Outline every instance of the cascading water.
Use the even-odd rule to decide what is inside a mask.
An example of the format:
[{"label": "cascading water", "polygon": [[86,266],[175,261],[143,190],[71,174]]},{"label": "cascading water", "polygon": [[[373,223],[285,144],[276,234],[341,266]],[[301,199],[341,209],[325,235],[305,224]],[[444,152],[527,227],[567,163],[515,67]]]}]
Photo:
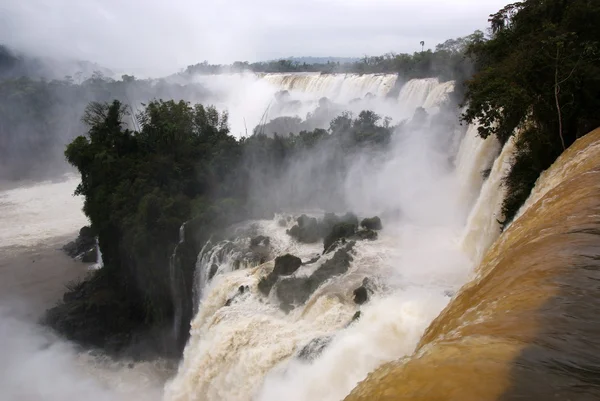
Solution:
[{"label": "cascading water", "polygon": [[[515,142],[514,137],[511,137],[504,146],[500,154],[496,159],[490,171],[489,176],[481,189],[478,199],[469,216],[468,221],[461,240],[461,245],[463,249],[472,259],[476,266],[481,261],[486,251],[497,238],[500,234],[501,227],[500,222],[504,220],[501,211],[502,203],[506,192],[502,182],[510,168],[515,149]],[[490,140],[489,136],[484,142]]]},{"label": "cascading water", "polygon": [[[453,81],[441,82],[436,78],[414,79],[404,83],[396,99],[389,96],[397,84],[398,77],[394,74],[335,74],[313,73],[271,73],[263,74],[240,73],[236,74],[202,75],[193,78],[211,92],[211,103],[228,112],[232,135],[245,136],[251,135],[253,128],[278,117],[289,117],[296,116],[304,118],[318,107],[320,98],[326,98],[342,107],[324,120],[322,128],[327,128],[329,121],[345,110],[358,114],[362,110],[375,110],[383,116],[389,116],[396,123],[412,117],[416,108],[421,107],[434,112],[442,103],[448,100],[448,95],[453,89],[454,85]],[[280,91],[289,91],[290,102],[278,104],[275,94]]]},{"label": "cascading water", "polygon": [[[178,374],[165,388],[165,400],[209,400],[340,400],[371,371],[383,363],[411,354],[426,327],[445,306],[454,292],[466,281],[473,265],[459,247],[460,235],[465,229],[465,218],[459,218],[465,191],[471,199],[482,183],[481,170],[488,168],[498,150],[494,143],[475,140],[473,128],[464,137],[462,146],[466,148],[457,158],[459,168],[455,170],[448,160],[456,155],[442,153],[436,145],[454,134],[448,127],[431,127],[430,132],[414,132],[395,140],[387,158],[369,166],[368,160],[357,160],[347,179],[347,196],[350,205],[364,217],[387,210],[400,210],[384,216],[384,228],[375,241],[358,241],[349,252],[349,265],[342,273],[328,278],[287,313],[280,308],[278,285],[266,296],[261,293],[259,282],[273,269],[273,261],[236,270],[236,262],[248,247],[249,237],[207,245],[198,256],[196,278],[198,308]],[[306,263],[290,277],[293,281],[312,277],[333,261],[332,253],[314,260],[323,250],[322,244],[306,245],[298,243],[285,233],[290,224],[279,216],[275,219],[248,223],[254,234],[269,237],[272,257],[291,252]],[[408,82],[400,92],[397,108],[405,111],[425,106],[435,109],[442,104],[453,84],[429,80],[415,80]],[[353,292],[366,278],[370,284],[370,301],[361,307],[353,302]],[[301,356],[312,349],[320,350],[308,359]],[[295,78],[285,82],[291,90]],[[320,87],[312,82],[315,92]]]},{"label": "cascading water", "polygon": [[91,270],[97,270],[102,268],[103,266],[103,262],[102,255],[99,244],[98,239],[97,237],[96,239],[96,263],[95,263],[91,266],[90,267]]},{"label": "cascading water", "polygon": [[378,97],[385,97],[393,88],[397,79],[397,75],[393,74],[334,74],[312,73],[300,73],[292,74],[288,73],[286,74],[263,74],[262,79],[283,90],[293,91],[307,93],[319,97],[327,97],[335,101],[347,101],[357,98],[361,98],[369,94]]},{"label": "cascading water", "polygon": [[600,199],[600,128],[575,141],[539,179],[534,190],[518,216],[487,252],[475,275],[428,328],[413,356],[384,365],[372,373],[351,392],[346,401],[433,400],[489,401],[504,400],[596,400],[600,398],[600,382],[596,373],[600,367],[600,342],[597,335],[597,313],[600,303],[597,290],[600,277],[599,255]]}]

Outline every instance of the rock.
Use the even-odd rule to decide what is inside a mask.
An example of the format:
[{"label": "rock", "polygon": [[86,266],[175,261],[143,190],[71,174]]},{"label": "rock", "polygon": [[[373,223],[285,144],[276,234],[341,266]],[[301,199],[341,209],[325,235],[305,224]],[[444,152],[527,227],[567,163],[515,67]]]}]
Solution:
[{"label": "rock", "polygon": [[273,271],[259,281],[258,288],[265,296],[268,296],[273,286],[281,276],[289,276],[296,272],[302,264],[301,259],[291,254],[286,254],[275,259]]},{"label": "rock", "polygon": [[270,238],[267,236],[259,235],[259,236],[252,238],[250,242],[250,246],[252,247],[265,246],[269,246],[270,244]]},{"label": "rock", "polygon": [[334,248],[330,249],[333,244],[337,241],[341,239],[349,238],[355,234],[357,227],[357,223],[356,225],[351,222],[342,222],[334,225],[330,232],[324,239],[324,253],[331,252]]},{"label": "rock", "polygon": [[275,263],[273,271],[273,274],[276,274],[278,276],[287,276],[293,274],[302,264],[301,259],[295,256],[290,254],[286,254],[275,259]]},{"label": "rock", "polygon": [[344,326],[344,328],[348,328],[349,327],[359,320],[362,314],[361,311],[356,311],[349,322]]},{"label": "rock", "polygon": [[286,227],[287,225],[287,221],[284,219],[279,219],[278,224],[281,227]]},{"label": "rock", "polygon": [[230,306],[234,301],[237,297],[243,294],[249,290],[249,287],[243,285],[239,287],[237,293],[232,297],[227,300],[224,306]]},{"label": "rock", "polygon": [[353,299],[356,304],[361,305],[367,302],[368,300],[368,292],[365,286],[364,285],[357,288],[353,291]]},{"label": "rock", "polygon": [[212,280],[212,279],[216,274],[218,270],[218,265],[214,263],[213,263],[210,268],[208,278],[208,280]]},{"label": "rock", "polygon": [[303,265],[307,265],[315,263],[320,259],[320,255],[316,255],[315,257],[311,259],[306,262],[303,262]]},{"label": "rock", "polygon": [[340,221],[346,223],[351,224],[357,227],[358,227],[358,222],[359,224],[358,217],[354,214],[355,213],[349,212],[340,218]]},{"label": "rock", "polygon": [[361,221],[361,227],[371,230],[380,230],[382,229],[382,225],[381,220],[378,216],[375,216],[371,218],[366,218]]},{"label": "rock", "polygon": [[306,361],[312,361],[322,354],[323,351],[331,342],[333,338],[332,336],[325,336],[312,339],[308,344],[303,347],[297,355],[297,358]]},{"label": "rock", "polygon": [[294,277],[281,279],[277,284],[275,288],[277,296],[280,302],[281,309],[288,312],[298,305],[304,304],[316,289],[327,280],[333,277],[346,273],[353,259],[350,253],[356,243],[352,241],[346,244],[335,252],[335,254],[308,277]]},{"label": "rock", "polygon": [[[96,254],[96,238],[94,233],[91,227],[85,226],[80,229],[79,234],[75,241],[70,242],[63,247],[63,249],[67,254],[73,258],[79,257],[82,261],[85,253],[89,253],[93,248]],[[93,257],[91,253],[85,257],[85,263],[91,263],[96,262],[97,258]]]},{"label": "rock", "polygon": [[84,263],[94,263],[98,261],[96,245],[95,247],[95,244],[92,248],[80,254],[81,261]]},{"label": "rock", "polygon": [[379,237],[377,232],[370,229],[366,229],[366,230],[358,230],[352,238],[360,240],[375,240]]},{"label": "rock", "polygon": [[314,243],[319,241],[322,236],[319,223],[316,218],[305,215],[301,215],[297,220],[297,224],[290,229],[285,232],[294,238],[298,241],[304,243]]}]

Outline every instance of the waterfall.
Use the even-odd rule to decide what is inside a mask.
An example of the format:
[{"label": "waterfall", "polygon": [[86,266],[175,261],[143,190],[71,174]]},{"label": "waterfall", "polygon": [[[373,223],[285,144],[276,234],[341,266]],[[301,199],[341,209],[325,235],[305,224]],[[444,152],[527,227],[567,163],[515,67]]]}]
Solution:
[{"label": "waterfall", "polygon": [[[238,233],[226,241],[210,241],[198,255],[195,283],[196,310],[187,346],[178,373],[165,388],[165,400],[247,400],[270,401],[285,398],[294,401],[318,399],[326,401],[339,401],[371,371],[382,364],[412,354],[427,326],[440,312],[472,272],[473,263],[459,245],[466,228],[463,209],[474,202],[483,182],[482,171],[488,169],[498,151],[497,142],[478,138],[476,127],[470,127],[463,137],[458,156],[439,145],[455,138],[454,128],[431,126],[429,130],[414,132],[395,138],[386,157],[374,166],[358,158],[346,184],[348,203],[364,217],[386,210],[401,210],[399,214],[383,217],[384,228],[375,241],[358,241],[348,253],[350,259],[347,271],[325,281],[300,304],[294,304],[288,312],[281,310],[277,281],[268,295],[262,294],[258,284],[274,269],[273,257],[289,253],[300,257],[304,263],[290,278],[300,283],[334,261],[334,254],[321,256],[322,243],[300,244],[287,235],[290,221],[279,218],[245,223],[247,231],[270,238],[272,256],[265,264],[259,261],[244,268],[236,267],[242,255],[247,254],[249,237]],[[434,114],[447,99],[454,83],[428,79],[410,81],[401,89],[394,105],[409,117],[417,107],[426,107]],[[329,91],[339,97],[343,79],[319,74],[293,75],[273,74],[265,77],[283,88],[304,90],[321,95]],[[370,301],[361,307],[353,302],[353,292],[366,278],[369,285]],[[500,181],[502,162],[496,161],[484,186]],[[305,349],[315,349],[314,344],[323,344],[321,352],[305,360],[302,356]],[[499,159],[506,160],[510,152],[503,150]],[[455,166],[447,161],[456,157]]]},{"label": "waterfall", "polygon": [[311,94],[317,97],[327,97],[335,101],[340,101],[347,102],[356,98],[361,98],[369,94],[378,97],[383,97],[387,95],[395,85],[398,76],[394,74],[335,74],[313,73],[271,73],[273,74],[263,74],[262,79],[271,84],[283,90],[294,91]]},{"label": "waterfall", "polygon": [[484,176],[492,174],[490,169],[499,151],[499,144],[495,136],[490,136],[484,140],[478,135],[478,124],[470,124],[464,138],[461,142],[455,161],[456,170],[458,178],[463,188],[461,190],[461,201],[465,206],[465,210],[471,210],[472,206],[480,192],[481,187],[484,181]]},{"label": "waterfall", "polygon": [[183,313],[184,309],[184,302],[182,290],[182,277],[181,268],[178,258],[178,252],[180,248],[185,242],[185,236],[186,222],[180,226],[179,233],[179,240],[169,260],[169,274],[171,297],[174,310],[174,314],[172,332],[173,338],[177,341],[181,336],[180,330],[182,326]]},{"label": "waterfall", "polygon": [[481,189],[478,199],[469,216],[465,230],[461,239],[461,245],[463,249],[472,259],[475,265],[479,264],[486,251],[497,238],[500,234],[500,223],[503,219],[501,212],[502,203],[505,195],[505,190],[502,181],[508,172],[510,168],[515,149],[515,139],[513,135],[506,143],[499,156],[495,160],[488,177]]},{"label": "waterfall", "polygon": [[425,79],[414,79],[409,81],[402,87],[398,96],[398,103],[403,104],[410,105],[414,108],[423,107],[428,97],[439,84],[439,80],[436,78],[429,78]]},{"label": "waterfall", "polygon": [[97,236],[96,239],[96,255],[97,260],[96,263],[91,266],[90,267],[91,270],[95,270],[99,269],[103,267],[103,262],[102,255]]},{"label": "waterfall", "polygon": [[[538,400],[561,399],[594,400],[600,398],[600,385],[588,373],[596,370],[600,362],[600,341],[597,335],[598,285],[600,278],[599,247],[600,211],[600,128],[576,141],[540,176],[532,193],[515,220],[490,247],[471,281],[467,283],[425,332],[412,356],[381,366],[360,383],[345,400],[349,401],[402,399],[407,400]],[[512,145],[507,142],[507,154]]]},{"label": "waterfall", "polygon": [[455,81],[446,81],[448,82],[439,83],[433,87],[431,91],[428,94],[424,102],[422,107],[426,109],[431,109],[439,106],[449,101],[449,97],[450,93],[454,91],[455,85]]}]

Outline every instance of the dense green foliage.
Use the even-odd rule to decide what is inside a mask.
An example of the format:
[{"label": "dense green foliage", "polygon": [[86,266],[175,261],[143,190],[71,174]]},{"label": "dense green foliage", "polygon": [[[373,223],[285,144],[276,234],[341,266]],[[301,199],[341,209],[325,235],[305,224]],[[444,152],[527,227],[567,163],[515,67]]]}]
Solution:
[{"label": "dense green foliage", "polygon": [[516,143],[517,151],[512,167],[505,181],[508,191],[503,207],[505,223],[510,221],[528,196],[541,172],[549,167],[564,150],[577,139],[600,125],[600,23],[600,2],[588,0],[529,0],[508,5],[490,18],[492,35],[490,40],[473,42],[469,48],[478,72],[467,82],[466,100],[468,107],[463,117],[467,122],[479,122],[480,136],[496,135],[502,144],[518,132]]},{"label": "dense green foliage", "polygon": [[133,299],[137,298],[148,308],[148,317],[155,321],[167,320],[173,311],[168,308],[170,295],[165,266],[173,249],[181,223],[191,217],[192,199],[227,195],[227,189],[221,185],[239,154],[239,145],[228,135],[226,115],[220,115],[214,108],[192,107],[184,102],[152,102],[140,116],[142,130],[136,133],[121,127],[127,110],[116,100],[110,105],[92,102],[83,119],[90,125],[89,135],[77,137],[67,148],[65,153],[69,162],[80,170],[82,181],[76,191],[85,197],[84,211],[98,234],[106,268],[114,270],[119,276],[120,282],[128,285]]},{"label": "dense green foliage", "polygon": [[213,65],[206,62],[188,66],[184,74],[188,75],[199,74],[215,74],[223,72],[250,71],[268,73],[301,72],[348,73],[389,73],[398,74],[404,79],[410,79],[432,77],[438,77],[444,80],[450,80],[455,79],[461,81],[468,77],[472,71],[470,60],[465,57],[465,50],[469,43],[481,41],[483,37],[483,32],[477,31],[471,35],[461,38],[448,40],[436,46],[435,50],[427,50],[410,54],[403,54],[389,53],[382,56],[364,57],[358,61],[346,62],[307,63],[289,59],[252,63],[235,61],[232,65]]}]

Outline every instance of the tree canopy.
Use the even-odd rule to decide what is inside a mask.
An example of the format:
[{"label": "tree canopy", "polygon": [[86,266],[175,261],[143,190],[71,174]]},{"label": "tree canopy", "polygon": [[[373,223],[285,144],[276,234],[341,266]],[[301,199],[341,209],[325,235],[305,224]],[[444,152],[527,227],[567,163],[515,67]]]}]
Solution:
[{"label": "tree canopy", "polygon": [[503,143],[516,134],[517,153],[510,172],[506,179],[508,194],[503,207],[506,222],[510,221],[529,194],[539,174],[551,165],[561,152],[578,138],[600,125],[600,36],[600,2],[588,0],[529,0],[510,4],[489,18],[491,37],[487,40],[472,41],[467,52],[473,58],[477,72],[466,83],[466,111],[462,117],[468,122],[480,124],[479,131],[483,138],[493,134]]}]

